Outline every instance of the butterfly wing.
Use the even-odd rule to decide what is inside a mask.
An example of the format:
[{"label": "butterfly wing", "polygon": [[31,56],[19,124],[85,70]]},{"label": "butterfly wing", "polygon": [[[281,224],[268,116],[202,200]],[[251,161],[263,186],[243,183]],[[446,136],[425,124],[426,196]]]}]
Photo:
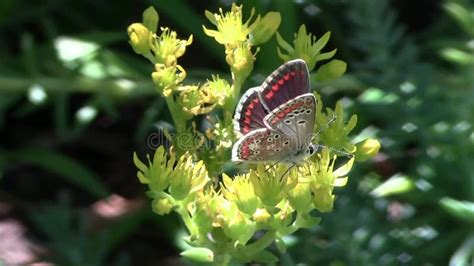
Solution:
[{"label": "butterfly wing", "polygon": [[285,103],[274,109],[264,118],[264,122],[267,127],[281,132],[288,136],[291,136],[292,145],[295,145],[296,149],[301,149],[306,147],[311,143],[313,130],[315,121],[316,99],[312,93],[306,93],[288,101]]},{"label": "butterfly wing", "polygon": [[281,161],[290,156],[292,151],[291,145],[292,143],[290,137],[277,130],[266,128],[260,128],[249,133],[238,140],[234,145],[232,151],[232,161],[259,162]]},{"label": "butterfly wing", "polygon": [[266,111],[260,100],[258,91],[261,87],[255,87],[246,91],[242,96],[237,106],[234,117],[234,130],[241,133],[246,134],[252,130],[265,127],[263,120],[263,118],[267,115],[268,111]]},{"label": "butterfly wing", "polygon": [[311,92],[308,69],[305,62],[301,58],[287,62],[274,71],[263,83],[260,90],[260,99],[264,104],[265,108],[268,110],[272,110],[277,107],[298,96],[304,94]]}]

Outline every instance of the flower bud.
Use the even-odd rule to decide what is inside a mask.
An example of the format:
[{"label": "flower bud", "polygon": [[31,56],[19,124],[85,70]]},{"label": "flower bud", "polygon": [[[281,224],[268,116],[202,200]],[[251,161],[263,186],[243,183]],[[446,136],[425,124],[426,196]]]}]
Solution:
[{"label": "flower bud", "polygon": [[230,67],[232,72],[236,75],[242,78],[246,78],[252,72],[253,68],[253,64],[255,59],[250,46],[248,43],[243,43],[234,48],[230,48],[226,49],[226,60]]},{"label": "flower bud", "polygon": [[129,42],[134,50],[137,54],[145,54],[149,53],[150,49],[149,40],[151,32],[141,23],[134,23],[129,26],[127,30],[129,37]]},{"label": "flower bud", "polygon": [[357,161],[362,162],[367,160],[373,157],[378,153],[381,146],[380,142],[378,140],[374,139],[367,139],[365,140],[360,142],[356,144],[357,149],[355,153],[355,157]]},{"label": "flower bud", "polygon": [[258,208],[253,215],[254,220],[259,223],[264,223],[268,221],[271,217],[271,216],[266,209]]},{"label": "flower bud", "polygon": [[173,207],[173,205],[169,199],[167,198],[155,198],[152,202],[152,208],[154,212],[160,215],[164,215],[170,213]]}]

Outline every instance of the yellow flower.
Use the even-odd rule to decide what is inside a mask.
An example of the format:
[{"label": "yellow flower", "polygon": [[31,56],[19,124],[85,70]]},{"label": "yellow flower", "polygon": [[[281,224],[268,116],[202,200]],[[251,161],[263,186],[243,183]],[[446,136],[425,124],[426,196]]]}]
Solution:
[{"label": "yellow flower", "polygon": [[139,169],[137,176],[141,183],[148,184],[151,190],[157,192],[163,191],[168,187],[170,183],[171,173],[172,173],[175,160],[175,156],[171,156],[167,160],[167,155],[164,147],[160,146],[155,152],[152,163],[150,160],[149,156],[147,156],[149,166],[148,167],[140,161],[135,152],[133,160],[135,164]]},{"label": "yellow flower", "polygon": [[259,205],[259,201],[255,194],[252,183],[250,181],[248,175],[238,176],[232,179],[225,174],[223,174],[223,194],[225,198],[236,203],[240,211],[249,215],[253,215]]},{"label": "yellow flower", "polygon": [[255,193],[266,207],[271,209],[275,207],[278,203],[284,199],[286,192],[295,187],[297,183],[297,179],[290,178],[290,174],[293,174],[286,171],[288,166],[284,165],[279,165],[269,170],[264,167],[262,164],[258,165],[256,170],[250,171],[250,180],[253,185]]},{"label": "yellow flower", "polygon": [[247,43],[241,43],[234,48],[226,49],[226,61],[229,65],[233,74],[238,75],[242,77],[246,77],[252,72],[253,68],[253,63],[255,59],[254,54],[252,53],[250,45]]},{"label": "yellow flower", "polygon": [[219,78],[219,76],[215,76],[213,75],[211,80],[207,80],[207,81],[202,87],[203,90],[207,91],[209,95],[213,98],[213,102],[215,102],[219,105],[223,107],[226,102],[226,100],[230,97],[232,93],[232,89],[228,82],[224,79]]},{"label": "yellow flower", "polygon": [[223,13],[222,9],[219,9],[219,13],[214,14],[208,11],[205,12],[206,17],[208,18],[211,23],[217,26],[217,31],[207,29],[204,25],[203,28],[204,32],[209,36],[214,38],[218,42],[224,45],[235,46],[238,44],[246,41],[247,37],[251,30],[248,25],[255,11],[252,8],[252,13],[249,19],[244,23],[242,23],[242,5],[238,6],[233,2],[230,12]]},{"label": "yellow flower", "polygon": [[311,203],[312,199],[311,191],[308,183],[298,183],[293,189],[287,192],[288,200],[291,206],[296,210],[300,212],[307,212],[307,211],[312,209],[313,207]]},{"label": "yellow flower", "polygon": [[347,175],[352,167],[355,158],[352,158],[346,163],[334,171],[333,171],[336,155],[331,159],[328,148],[324,148],[320,154],[320,158],[314,158],[306,169],[305,178],[308,178],[311,191],[314,195],[313,202],[315,208],[321,212],[328,212],[332,210],[334,201],[334,196],[332,193],[334,187],[343,186],[347,183]]},{"label": "yellow flower", "polygon": [[158,88],[161,94],[165,97],[167,97],[171,95],[174,89],[176,89],[179,84],[184,80],[186,76],[186,72],[182,67],[178,65],[170,66],[165,66],[167,65],[157,63],[155,66],[156,71],[152,73],[152,77],[153,81]]},{"label": "yellow flower", "polygon": [[[192,207],[189,213],[190,213],[193,220],[197,226],[196,227],[200,235],[199,237],[207,238],[207,234],[212,231],[213,227],[213,219],[215,218],[215,214],[214,209],[210,207],[216,204],[213,203],[216,201],[217,194],[211,187],[201,192],[198,193],[196,199],[191,203]],[[191,234],[195,233],[191,229]]]},{"label": "yellow flower", "polygon": [[169,189],[170,194],[174,199],[178,200],[182,200],[187,197],[197,192],[202,190],[209,181],[210,180],[208,176],[207,171],[202,160],[196,163],[193,162],[192,157],[189,153],[185,153],[187,154],[182,155],[178,161],[171,176],[171,183]]},{"label": "yellow flower", "polygon": [[180,103],[182,107],[185,112],[191,115],[198,115],[208,113],[212,111],[215,106],[214,99],[209,91],[205,88],[191,85],[192,86],[183,86],[179,87],[180,92],[181,91],[179,99]]},{"label": "yellow flower", "polygon": [[168,67],[176,65],[176,60],[184,54],[187,46],[191,44],[193,39],[192,35],[186,40],[182,40],[177,38],[177,33],[166,27],[161,29],[162,33],[158,36],[155,35],[155,38],[153,38],[150,45],[151,49],[154,54],[155,61],[156,63],[163,64]]}]

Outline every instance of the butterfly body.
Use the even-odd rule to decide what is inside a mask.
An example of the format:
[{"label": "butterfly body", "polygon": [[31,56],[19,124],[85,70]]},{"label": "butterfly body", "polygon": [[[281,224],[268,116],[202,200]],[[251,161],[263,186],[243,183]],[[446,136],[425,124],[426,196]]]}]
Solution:
[{"label": "butterfly body", "polygon": [[308,69],[304,61],[297,58],[282,65],[269,76],[260,87],[251,88],[242,96],[238,104],[234,118],[234,129],[244,135],[233,145],[232,156],[232,161],[261,162],[269,162],[276,161],[297,164],[317,151],[317,146],[311,143],[315,121],[316,99],[310,89]]}]

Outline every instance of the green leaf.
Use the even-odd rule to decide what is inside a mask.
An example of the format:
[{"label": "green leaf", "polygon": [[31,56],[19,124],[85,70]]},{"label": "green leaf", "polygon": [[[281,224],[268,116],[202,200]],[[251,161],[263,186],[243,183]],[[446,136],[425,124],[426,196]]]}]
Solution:
[{"label": "green leaf", "polygon": [[412,190],[414,187],[414,182],[406,176],[404,176],[396,175],[386,181],[374,189],[370,194],[375,197],[383,197],[391,195],[400,194],[405,193]]},{"label": "green leaf", "polygon": [[211,249],[203,248],[191,248],[180,253],[180,255],[189,259],[200,262],[212,262],[214,259],[214,254]]},{"label": "green leaf", "polygon": [[473,262],[474,256],[474,234],[470,234],[470,235],[456,251],[451,258],[450,261],[449,265],[468,265]]},{"label": "green leaf", "polygon": [[54,173],[71,183],[80,187],[98,198],[102,198],[110,194],[110,192],[106,186],[102,183],[97,175],[88,168],[76,160],[65,155],[54,152],[41,149],[31,148],[24,148],[7,153],[7,158],[20,163],[24,163],[40,167]]},{"label": "green leaf", "polygon": [[143,23],[146,28],[152,32],[156,32],[158,24],[159,18],[157,11],[153,8],[155,7],[149,6],[143,13]]},{"label": "green leaf", "polygon": [[276,37],[278,45],[285,50],[290,53],[294,52],[294,50],[292,46],[283,39],[281,35],[277,32]]},{"label": "green leaf", "polygon": [[440,51],[441,56],[447,60],[451,62],[456,63],[462,65],[471,66],[469,65],[474,65],[474,54],[469,53],[458,49],[452,48],[447,48]]},{"label": "green leaf", "polygon": [[454,217],[464,221],[470,222],[470,223],[474,224],[474,202],[462,201],[460,201],[447,197],[441,199],[439,203],[443,209],[447,211],[448,213]]},{"label": "green leaf", "polygon": [[337,49],[335,49],[329,52],[318,54],[315,58],[316,63],[318,61],[319,61],[328,59],[334,56],[337,51]]},{"label": "green leaf", "polygon": [[329,40],[331,33],[332,32],[328,31],[319,39],[314,44],[312,48],[313,52],[319,53],[319,51],[321,51],[327,43]]},{"label": "green leaf", "polygon": [[148,167],[143,163],[141,162],[136,153],[135,151],[133,154],[133,161],[135,165],[140,171],[144,172],[148,171]]},{"label": "green leaf", "polygon": [[299,219],[296,220],[297,223],[295,224],[299,227],[306,228],[313,228],[321,222],[321,218],[319,217],[312,217],[308,215],[307,217]]},{"label": "green leaf", "polygon": [[347,65],[344,61],[340,60],[334,59],[329,62],[321,66],[318,70],[315,76],[316,81],[324,82],[327,81],[333,80],[343,75],[347,69]]},{"label": "green leaf", "polygon": [[281,22],[281,17],[279,12],[268,12],[259,22],[256,27],[252,30],[251,35],[250,41],[252,45],[259,45],[264,43],[268,41],[275,33],[279,26]]},{"label": "green leaf", "polygon": [[466,8],[462,6],[458,3],[452,2],[450,2],[443,5],[445,9],[459,24],[469,35],[473,36],[474,34],[474,12],[470,12]]},{"label": "green leaf", "polygon": [[217,26],[218,24],[216,18],[215,18],[213,13],[207,10],[205,10],[205,15],[208,20],[213,24]]}]

